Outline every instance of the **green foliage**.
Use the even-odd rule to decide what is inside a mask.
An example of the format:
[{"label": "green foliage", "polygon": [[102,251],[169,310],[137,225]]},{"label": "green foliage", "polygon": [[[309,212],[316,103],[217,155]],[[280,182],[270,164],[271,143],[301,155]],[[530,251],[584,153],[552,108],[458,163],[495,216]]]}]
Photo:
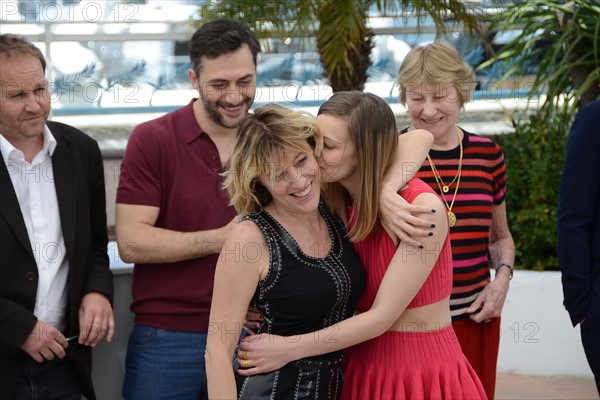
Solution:
[{"label": "green foliage", "polygon": [[516,265],[526,269],[541,270],[554,270],[559,267],[556,252],[556,224],[559,188],[565,148],[565,142],[572,120],[571,115],[567,113],[555,115],[548,119],[542,118],[540,113],[536,113],[516,124],[514,133],[499,136],[495,139],[502,148],[505,156],[508,187],[506,200],[509,226],[516,246]]},{"label": "green foliage", "polygon": [[373,5],[379,10],[389,15],[406,15],[410,13],[419,16],[419,22],[425,14],[432,18],[440,35],[446,35],[448,21],[453,20],[484,37],[483,31],[476,11],[459,0],[444,0],[440,1],[422,0],[400,0],[396,1],[382,0],[227,0],[228,1],[205,1],[193,17],[195,25],[199,25],[215,18],[228,18],[246,22],[256,33],[259,38],[274,37],[284,38],[296,36],[314,36],[326,76],[334,91],[345,90],[362,90],[367,79],[367,71],[371,63],[370,57],[373,34],[367,23],[368,12]]},{"label": "green foliage", "polygon": [[359,1],[351,0],[338,0],[324,3],[319,13],[319,26],[316,37],[321,61],[328,72],[327,77],[334,91],[357,90],[363,91],[367,76],[367,71],[371,64],[370,54],[373,47],[372,39],[374,35],[367,26],[367,7]]},{"label": "green foliage", "polygon": [[566,3],[562,1],[529,0],[511,5],[493,18],[492,30],[500,31],[520,29],[521,33],[501,49],[494,59],[479,67],[484,68],[495,62],[506,63],[509,67],[504,77],[522,74],[534,65],[539,66],[530,92],[531,96],[536,96],[538,92],[546,93],[547,97],[540,108],[541,114],[550,117],[555,114],[576,110],[585,104],[599,97],[598,83],[600,79],[600,3],[596,0],[576,0]]},{"label": "green foliage", "polygon": [[496,16],[492,29],[499,31],[521,29],[521,34],[500,49],[496,57],[479,67],[484,69],[493,63],[506,65],[505,78],[527,73],[533,66],[537,67],[534,84],[530,87],[530,97],[535,97],[539,93],[545,93],[538,112],[517,124],[515,133],[501,136],[497,140],[502,147],[506,158],[508,183],[507,202],[508,221],[516,246],[517,264],[527,269],[541,270],[558,268],[556,249],[556,226],[558,197],[566,140],[573,117],[581,106],[599,97],[598,83],[600,79],[600,5],[597,0],[576,0],[566,3],[560,0],[529,0],[515,3]]},{"label": "green foliage", "polygon": [[322,1],[318,0],[230,0],[226,1],[204,1],[193,18],[194,22],[198,26],[208,21],[220,18],[228,18],[239,21],[244,21],[256,34],[260,38],[278,37],[282,39],[292,36],[311,36],[317,27],[317,20],[315,16],[319,13]]}]

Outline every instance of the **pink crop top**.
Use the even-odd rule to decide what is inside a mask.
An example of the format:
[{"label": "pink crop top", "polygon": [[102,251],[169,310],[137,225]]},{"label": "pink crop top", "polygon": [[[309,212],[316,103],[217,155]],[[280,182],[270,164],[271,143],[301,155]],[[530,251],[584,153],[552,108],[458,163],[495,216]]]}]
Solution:
[{"label": "pink crop top", "polygon": [[[369,310],[373,303],[382,280],[389,264],[397,249],[394,245],[392,240],[383,228],[379,228],[362,241],[353,244],[365,268],[367,275],[367,282],[366,287],[357,307],[357,311],[362,312]],[[452,258],[449,235],[445,239],[438,259],[430,274],[421,288],[407,308],[413,308],[435,303],[449,296],[452,288]],[[408,202],[412,203],[417,196],[422,193],[435,193],[428,185],[419,179],[415,178],[409,182],[408,187],[398,193]],[[353,209],[349,207],[349,213],[353,213]]]}]

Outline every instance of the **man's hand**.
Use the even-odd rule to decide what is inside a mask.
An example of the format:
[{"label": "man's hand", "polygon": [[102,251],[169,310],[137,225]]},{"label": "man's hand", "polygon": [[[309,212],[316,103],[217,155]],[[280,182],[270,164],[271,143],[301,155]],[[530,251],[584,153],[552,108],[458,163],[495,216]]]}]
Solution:
[{"label": "man's hand", "polygon": [[483,321],[487,321],[492,318],[501,316],[502,310],[505,302],[509,287],[509,271],[505,268],[501,268],[498,272],[494,280],[488,284],[466,311],[472,320],[479,323]]},{"label": "man's hand", "polygon": [[79,311],[79,317],[80,331],[77,343],[93,347],[101,341],[105,334],[107,334],[107,342],[111,342],[114,334],[115,326],[113,311],[109,301],[102,293],[92,292],[85,295],[82,299]]},{"label": "man's hand", "polygon": [[229,236],[233,230],[239,222],[239,217],[235,216],[229,223],[221,228],[220,229],[221,237],[219,243],[220,243],[219,250],[219,252],[222,248],[222,247],[227,240]]},{"label": "man's hand", "polygon": [[53,326],[42,321],[38,320],[36,324],[24,343],[22,344],[21,349],[31,356],[31,357],[40,364],[46,360],[52,360],[57,357],[61,359],[65,357],[65,352],[68,343],[64,335]]}]

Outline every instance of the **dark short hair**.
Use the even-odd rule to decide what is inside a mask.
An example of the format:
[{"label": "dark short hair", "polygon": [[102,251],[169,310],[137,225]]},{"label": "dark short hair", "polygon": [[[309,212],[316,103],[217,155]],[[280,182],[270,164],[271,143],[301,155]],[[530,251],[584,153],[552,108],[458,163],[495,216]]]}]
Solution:
[{"label": "dark short hair", "polygon": [[242,44],[247,44],[252,54],[255,66],[257,63],[257,54],[261,51],[259,42],[256,36],[248,26],[229,19],[219,19],[206,23],[196,30],[191,39],[189,45],[189,54],[194,72],[198,75],[202,67],[202,56],[210,59],[214,59],[222,55],[236,51],[244,45]]},{"label": "dark short hair", "polygon": [[39,49],[23,36],[11,34],[0,34],[0,57],[12,58],[19,55],[24,54],[31,55],[39,59],[45,73],[46,66],[46,62],[44,57]]}]

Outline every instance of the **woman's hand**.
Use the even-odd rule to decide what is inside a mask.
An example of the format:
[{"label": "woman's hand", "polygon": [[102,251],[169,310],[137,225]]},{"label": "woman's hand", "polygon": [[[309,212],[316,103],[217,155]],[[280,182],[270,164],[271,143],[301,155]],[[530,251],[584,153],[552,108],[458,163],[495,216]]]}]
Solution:
[{"label": "woman's hand", "polygon": [[[509,288],[509,283],[511,276],[511,271],[507,268],[501,268],[496,271],[495,279],[487,284],[484,289],[466,311],[470,316],[473,321],[478,322],[487,321],[491,318],[500,317],[503,309]],[[501,204],[492,206],[492,223],[490,229],[490,243],[489,252],[494,266],[498,266],[502,264],[514,265],[515,253],[515,246],[507,222],[506,202],[504,200]]]},{"label": "woman's hand", "polygon": [[509,287],[508,271],[506,271],[506,277],[501,278],[497,276],[492,282],[488,283],[472,304],[465,310],[469,315],[472,320],[478,323],[485,322],[489,322],[490,318],[500,317],[504,306]]},{"label": "woman's hand", "polygon": [[248,336],[241,339],[237,356],[237,360],[241,368],[237,370],[238,375],[249,376],[274,371],[284,366],[293,360],[289,352],[294,341],[294,337],[286,337],[268,334],[257,334],[259,335]]},{"label": "woman's hand", "polygon": [[435,213],[436,210],[410,204],[403,198],[391,187],[389,186],[383,188],[381,195],[381,200],[380,209],[382,226],[397,246],[400,241],[419,247],[423,243],[417,238],[431,236],[433,235],[432,229],[436,227],[428,221],[419,217],[420,214],[428,214]]},{"label": "woman's hand", "polygon": [[246,315],[244,322],[244,328],[249,335],[253,335],[256,334],[256,330],[260,328],[262,324],[263,320],[263,316],[258,309],[252,306],[249,306]]}]

